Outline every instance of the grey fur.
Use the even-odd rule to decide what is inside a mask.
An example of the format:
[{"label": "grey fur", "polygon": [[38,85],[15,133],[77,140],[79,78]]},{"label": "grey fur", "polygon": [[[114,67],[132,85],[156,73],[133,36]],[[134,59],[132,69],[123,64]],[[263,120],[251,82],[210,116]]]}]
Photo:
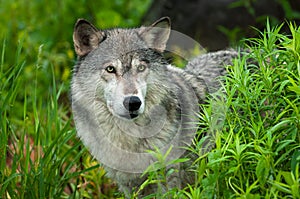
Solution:
[{"label": "grey fur", "polygon": [[[229,64],[231,59],[238,54],[233,51],[224,51],[200,56],[191,61],[184,70],[169,65],[160,53],[165,49],[170,32],[170,22],[168,18],[162,18],[149,27],[144,27],[133,29],[115,29],[103,31],[97,29],[91,24],[84,20],[80,20],[76,23],[73,36],[75,49],[78,56],[77,64],[75,65],[71,88],[73,113],[78,135],[96,159],[103,163],[107,172],[107,176],[115,180],[118,184],[120,189],[129,197],[132,189],[140,186],[144,179],[140,178],[141,173],[151,162],[156,161],[146,151],[156,146],[164,152],[172,145],[173,149],[170,155],[170,160],[187,153],[181,147],[189,145],[197,129],[197,114],[199,110],[198,104],[204,102],[208,87],[216,88],[217,84],[215,78],[224,74],[223,64]],[[182,187],[191,179],[185,170],[177,166],[180,171],[171,176],[168,183],[171,187],[177,186]],[[122,105],[124,98],[134,96],[140,99],[140,109],[128,112]],[[155,187],[149,187],[145,189],[145,194],[155,192]]]},{"label": "grey fur", "polygon": [[204,80],[210,93],[215,92],[220,86],[220,81],[219,77],[223,76],[226,74],[226,70],[224,66],[229,65],[231,65],[233,59],[238,57],[238,52],[234,50],[221,50],[223,51],[219,51],[205,54],[199,56],[195,58],[189,62],[188,63],[185,69],[185,71],[190,71],[194,74],[199,78]]}]

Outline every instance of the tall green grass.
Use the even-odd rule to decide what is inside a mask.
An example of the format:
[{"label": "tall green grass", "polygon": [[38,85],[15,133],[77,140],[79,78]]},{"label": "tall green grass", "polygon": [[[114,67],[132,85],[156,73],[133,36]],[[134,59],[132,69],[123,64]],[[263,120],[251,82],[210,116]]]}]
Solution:
[{"label": "tall green grass", "polygon": [[[40,68],[38,54],[36,64],[32,66],[35,72],[34,82],[28,82],[28,79],[24,77],[24,70],[26,70],[26,61],[20,59],[22,51],[22,44],[20,44],[15,56],[15,62],[11,65],[6,64],[4,59],[6,51],[6,44],[4,40],[2,47],[0,75],[0,114],[0,119],[1,123],[0,128],[1,133],[0,150],[0,198],[73,198],[92,197],[97,194],[101,195],[101,185],[105,183],[109,184],[108,180],[103,178],[104,173],[97,163],[91,160],[86,149],[82,146],[81,142],[77,139],[69,107],[65,104],[59,104],[61,93],[65,85],[56,85],[53,68],[48,71],[52,76],[51,85],[47,88],[40,88],[40,77],[38,77]],[[84,184],[95,178],[88,171],[95,173],[97,170],[97,180],[92,187]],[[46,89],[48,94],[47,98],[38,94],[41,89]],[[113,191],[109,191],[108,196],[112,194]],[[91,191],[85,190],[89,187]]]}]

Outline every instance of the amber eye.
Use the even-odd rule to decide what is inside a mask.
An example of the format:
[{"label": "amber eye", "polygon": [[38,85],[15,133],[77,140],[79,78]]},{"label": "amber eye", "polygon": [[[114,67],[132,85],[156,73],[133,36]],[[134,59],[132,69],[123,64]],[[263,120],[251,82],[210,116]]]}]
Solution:
[{"label": "amber eye", "polygon": [[109,73],[116,73],[116,70],[114,66],[108,66],[104,69]]},{"label": "amber eye", "polygon": [[140,72],[144,71],[146,68],[146,66],[145,65],[141,65],[141,64],[137,67],[137,71]]}]

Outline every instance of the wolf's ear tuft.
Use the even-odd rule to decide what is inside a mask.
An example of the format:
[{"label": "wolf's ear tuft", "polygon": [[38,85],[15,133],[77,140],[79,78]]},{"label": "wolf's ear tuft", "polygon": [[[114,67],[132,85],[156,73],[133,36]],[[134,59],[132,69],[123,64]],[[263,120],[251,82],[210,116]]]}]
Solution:
[{"label": "wolf's ear tuft", "polygon": [[105,35],[89,22],[83,19],[78,19],[74,27],[73,40],[76,54],[79,56],[83,56],[87,54],[93,50],[93,49],[97,48],[99,44],[105,37]]},{"label": "wolf's ear tuft", "polygon": [[161,18],[148,27],[141,27],[139,33],[140,35],[144,40],[148,46],[148,47],[153,48],[161,52],[165,51],[166,45],[170,35],[171,25],[170,18],[168,17],[164,17],[162,18]]}]

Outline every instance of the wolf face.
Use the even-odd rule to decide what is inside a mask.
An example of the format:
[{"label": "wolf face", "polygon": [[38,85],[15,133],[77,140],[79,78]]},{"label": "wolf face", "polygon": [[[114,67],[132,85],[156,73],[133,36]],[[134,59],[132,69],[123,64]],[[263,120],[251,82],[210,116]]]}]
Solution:
[{"label": "wolf face", "polygon": [[[93,76],[87,78],[95,80],[96,89],[98,94],[103,95],[98,98],[104,97],[110,112],[115,116],[124,119],[134,119],[144,112],[145,106],[145,98],[147,90],[147,79],[150,67],[155,67],[151,60],[155,60],[155,62],[159,62],[163,58],[157,59],[158,55],[154,51],[162,51],[165,47],[170,32],[168,18],[164,18],[147,28],[142,28],[130,30],[122,29],[118,29],[103,31],[99,31],[91,24],[84,20],[79,20],[75,26],[74,37],[73,35],[76,53],[84,60],[76,70],[83,74],[85,70],[94,70]],[[165,28],[159,28],[158,25],[165,26]],[[108,54],[106,49],[110,49]],[[85,63],[90,63],[87,67]]]},{"label": "wolf face", "polygon": [[[143,113],[145,105],[145,99],[147,87],[146,84],[146,80],[148,72],[146,62],[142,61],[137,58],[131,57],[131,55],[127,55],[131,58],[123,58],[126,60],[119,59],[117,58],[113,61],[104,64],[104,70],[101,76],[104,93],[104,99],[106,100],[107,106],[113,115],[121,118],[128,119],[132,119]],[[129,60],[129,63],[125,63]]]},{"label": "wolf face", "polygon": [[116,62],[108,63],[105,69],[106,73],[102,76],[105,81],[107,86],[104,89],[104,96],[106,100],[107,105],[112,113],[116,116],[123,118],[129,119],[134,118],[143,113],[145,104],[145,97],[147,88],[145,79],[147,75],[145,69],[146,71],[146,64],[135,58],[133,58],[127,71],[124,70],[122,66],[122,61],[118,59]]}]

